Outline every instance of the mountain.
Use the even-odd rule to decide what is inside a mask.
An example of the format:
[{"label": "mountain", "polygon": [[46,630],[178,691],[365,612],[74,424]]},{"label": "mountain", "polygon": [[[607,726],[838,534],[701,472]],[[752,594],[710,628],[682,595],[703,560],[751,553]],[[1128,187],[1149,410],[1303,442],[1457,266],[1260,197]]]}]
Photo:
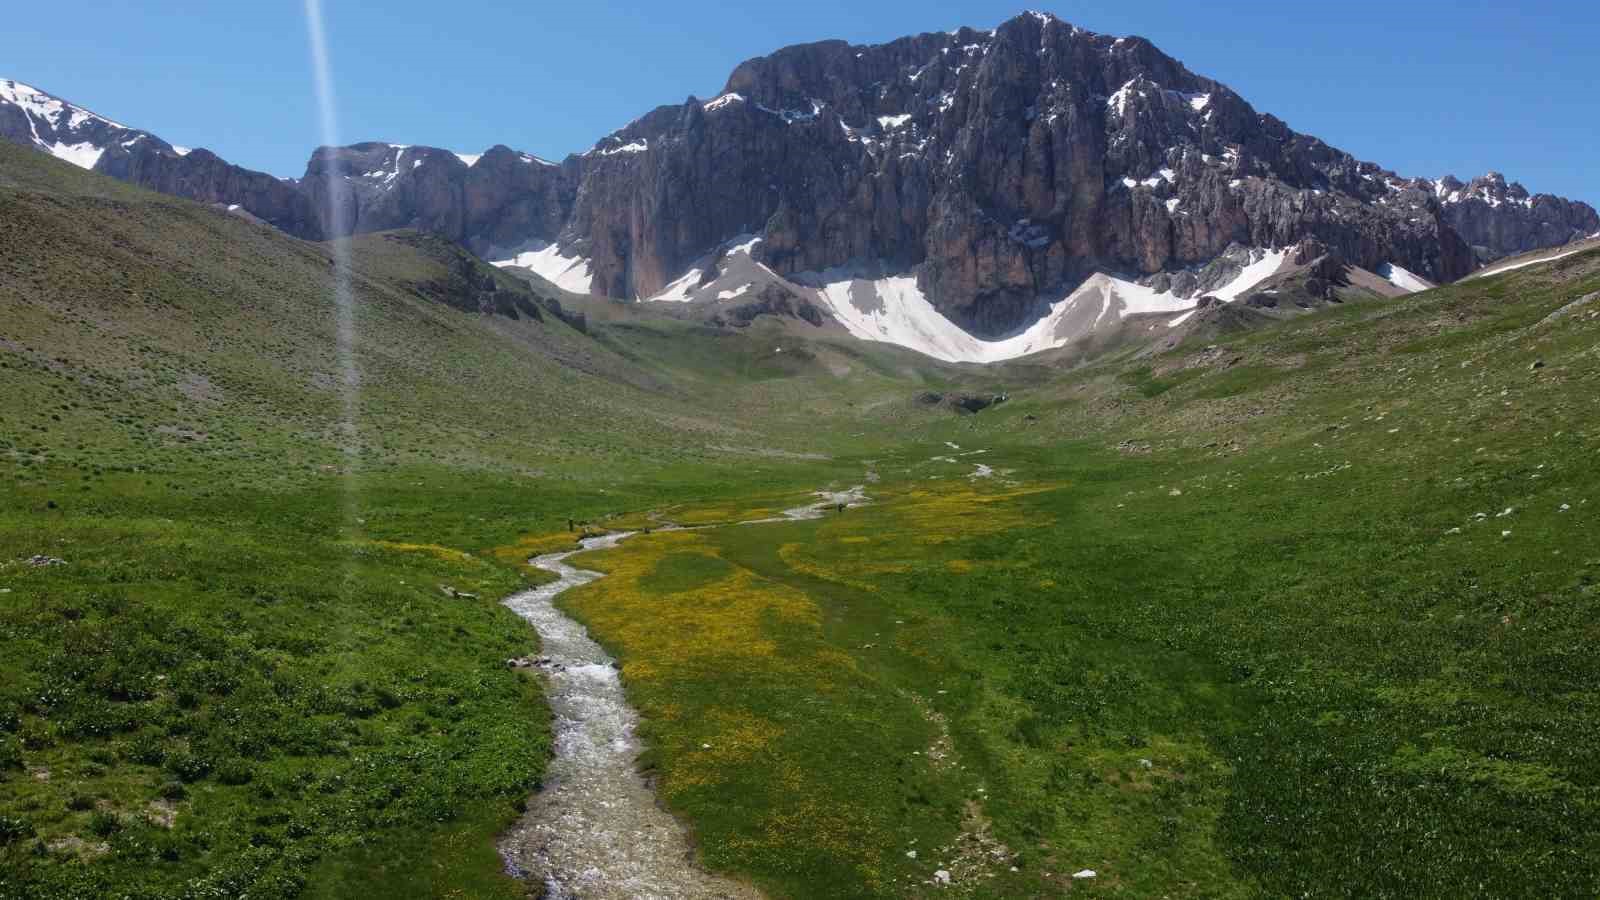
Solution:
[{"label": "mountain", "polygon": [[[300,181],[282,181],[165,144],[15,83],[0,111],[0,134],[157,190],[240,208],[303,237],[328,233],[330,207],[356,233],[411,227],[441,234],[500,266],[532,272],[567,290],[630,300],[668,299],[759,310],[766,284],[777,284],[778,308],[825,310],[855,336],[903,344],[944,359],[988,361],[1104,337],[1130,315],[1192,311],[1207,295],[1232,300],[1279,271],[1283,260],[1332,254],[1335,262],[1407,288],[1452,282],[1501,257],[1561,245],[1600,230],[1600,217],[1586,204],[1529,192],[1495,173],[1470,182],[1405,178],[1293,130],[1219,82],[1194,73],[1143,38],[1099,35],[1032,11],[985,32],[966,28],[863,47],[834,40],[792,47],[738,65],[716,97],[657,108],[559,165],[500,145],[475,155],[384,142],[317,149]],[[735,246],[748,280],[737,284],[719,264]]]},{"label": "mountain", "polygon": [[0,80],[0,139],[34,147],[72,164],[164,193],[202,202],[240,208],[298,237],[321,239],[320,223],[312,211],[311,200],[296,183],[229,164],[209,151],[176,146],[146,131],[131,128],[15,80]]},{"label": "mountain", "polygon": [[1452,176],[1417,185],[1425,190],[1432,189],[1438,198],[1446,220],[1474,249],[1480,262],[1486,264],[1529,251],[1562,246],[1580,237],[1591,236],[1600,230],[1600,219],[1593,208],[1585,204],[1546,194],[1531,195],[1519,182],[1508,183],[1501,173],[1492,172],[1465,184]]}]

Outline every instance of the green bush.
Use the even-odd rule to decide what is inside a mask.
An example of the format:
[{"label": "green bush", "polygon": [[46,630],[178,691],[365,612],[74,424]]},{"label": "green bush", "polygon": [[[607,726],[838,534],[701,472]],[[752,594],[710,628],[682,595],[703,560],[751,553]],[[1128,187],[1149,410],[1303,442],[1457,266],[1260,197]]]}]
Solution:
[{"label": "green bush", "polygon": [[131,742],[124,751],[124,756],[130,761],[144,765],[159,766],[166,761],[166,752],[160,740],[152,735],[141,735]]},{"label": "green bush", "polygon": [[15,739],[7,737],[0,737],[0,772],[21,768],[23,764],[20,742]]},{"label": "green bush", "polygon": [[101,811],[96,813],[91,817],[89,826],[92,833],[100,837],[108,837],[122,829],[122,823],[119,817],[109,812]]},{"label": "green bush", "polygon": [[242,759],[230,758],[219,762],[215,768],[216,779],[223,784],[236,786],[247,784],[252,780],[254,775],[252,767]]},{"label": "green bush", "polygon": [[33,836],[35,832],[31,822],[21,817],[15,816],[0,816],[0,846],[6,846]]},{"label": "green bush", "polygon": [[203,756],[187,751],[181,751],[168,755],[166,762],[166,769],[183,782],[194,782],[205,778],[211,771],[211,762]]}]

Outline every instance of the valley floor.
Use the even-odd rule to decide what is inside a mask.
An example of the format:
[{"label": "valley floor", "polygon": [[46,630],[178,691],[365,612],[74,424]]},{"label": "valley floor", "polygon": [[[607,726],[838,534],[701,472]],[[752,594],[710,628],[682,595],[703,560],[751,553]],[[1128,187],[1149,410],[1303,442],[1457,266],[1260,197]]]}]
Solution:
[{"label": "valley floor", "polygon": [[[372,236],[356,246],[361,366],[356,429],[340,421],[322,249],[191,206],[104,187],[107,197],[0,188],[0,297],[0,746],[0,897],[527,896],[495,851],[549,772],[553,740],[544,682],[506,660],[540,655],[536,632],[502,601],[552,579],[527,561],[611,531],[638,535],[568,562],[607,575],[556,599],[617,662],[645,750],[638,763],[710,872],[775,897],[1592,896],[1600,892],[1600,593],[1600,427],[1600,251],[1392,301],[1349,303],[1250,333],[1201,335],[1159,356],[1107,348],[1092,364],[964,369],[776,328],[711,329],[592,304],[584,320],[414,236]],[[867,502],[792,522],[782,513],[859,485]],[[1009,396],[975,416],[927,397]],[[74,225],[73,208],[104,212],[95,229]],[[517,317],[478,304],[499,296]]]}]

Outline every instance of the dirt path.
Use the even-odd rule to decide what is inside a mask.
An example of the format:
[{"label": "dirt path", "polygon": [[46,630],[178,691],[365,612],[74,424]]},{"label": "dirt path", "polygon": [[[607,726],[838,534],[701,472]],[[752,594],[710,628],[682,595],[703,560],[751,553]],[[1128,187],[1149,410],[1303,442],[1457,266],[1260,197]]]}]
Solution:
[{"label": "dirt path", "polygon": [[[684,827],[661,808],[634,764],[641,748],[635,734],[639,715],[626,701],[615,662],[587,633],[583,626],[556,609],[552,601],[565,590],[594,581],[603,575],[570,567],[565,562],[575,551],[537,557],[532,565],[560,576],[558,581],[511,597],[505,603],[535,627],[544,643],[540,663],[547,677],[547,696],[554,714],[555,748],[544,789],[531,800],[527,813],[501,841],[500,850],[510,873],[542,881],[551,900],[621,898],[760,898],[752,888],[706,873],[694,863],[691,843]],[[582,541],[584,550],[611,549],[630,534],[614,534]]]}]

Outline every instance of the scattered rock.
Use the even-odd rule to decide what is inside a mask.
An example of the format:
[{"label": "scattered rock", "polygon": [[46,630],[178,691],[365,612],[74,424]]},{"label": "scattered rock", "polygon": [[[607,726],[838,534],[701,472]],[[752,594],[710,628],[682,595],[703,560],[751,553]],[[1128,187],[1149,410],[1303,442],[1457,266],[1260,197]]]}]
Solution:
[{"label": "scattered rock", "polygon": [[1542,360],[1536,360],[1530,364],[1530,370],[1536,371],[1545,367],[1545,362]]},{"label": "scattered rock", "polygon": [[62,559],[43,555],[34,555],[27,560],[28,565],[38,568],[43,567],[66,565],[66,561]]},{"label": "scattered rock", "polygon": [[910,850],[906,852],[906,857],[913,860],[917,859],[919,853],[915,850]]},{"label": "scattered rock", "polygon": [[934,881],[942,885],[949,885],[951,882],[951,875],[949,871],[941,869],[934,872]]},{"label": "scattered rock", "polygon": [[1071,877],[1075,879],[1092,879],[1097,877],[1097,871],[1090,869],[1085,869],[1074,873]]},{"label": "scattered rock", "polygon": [[176,807],[171,801],[163,800],[149,802],[147,819],[151,824],[169,830],[174,828],[178,812]]}]

